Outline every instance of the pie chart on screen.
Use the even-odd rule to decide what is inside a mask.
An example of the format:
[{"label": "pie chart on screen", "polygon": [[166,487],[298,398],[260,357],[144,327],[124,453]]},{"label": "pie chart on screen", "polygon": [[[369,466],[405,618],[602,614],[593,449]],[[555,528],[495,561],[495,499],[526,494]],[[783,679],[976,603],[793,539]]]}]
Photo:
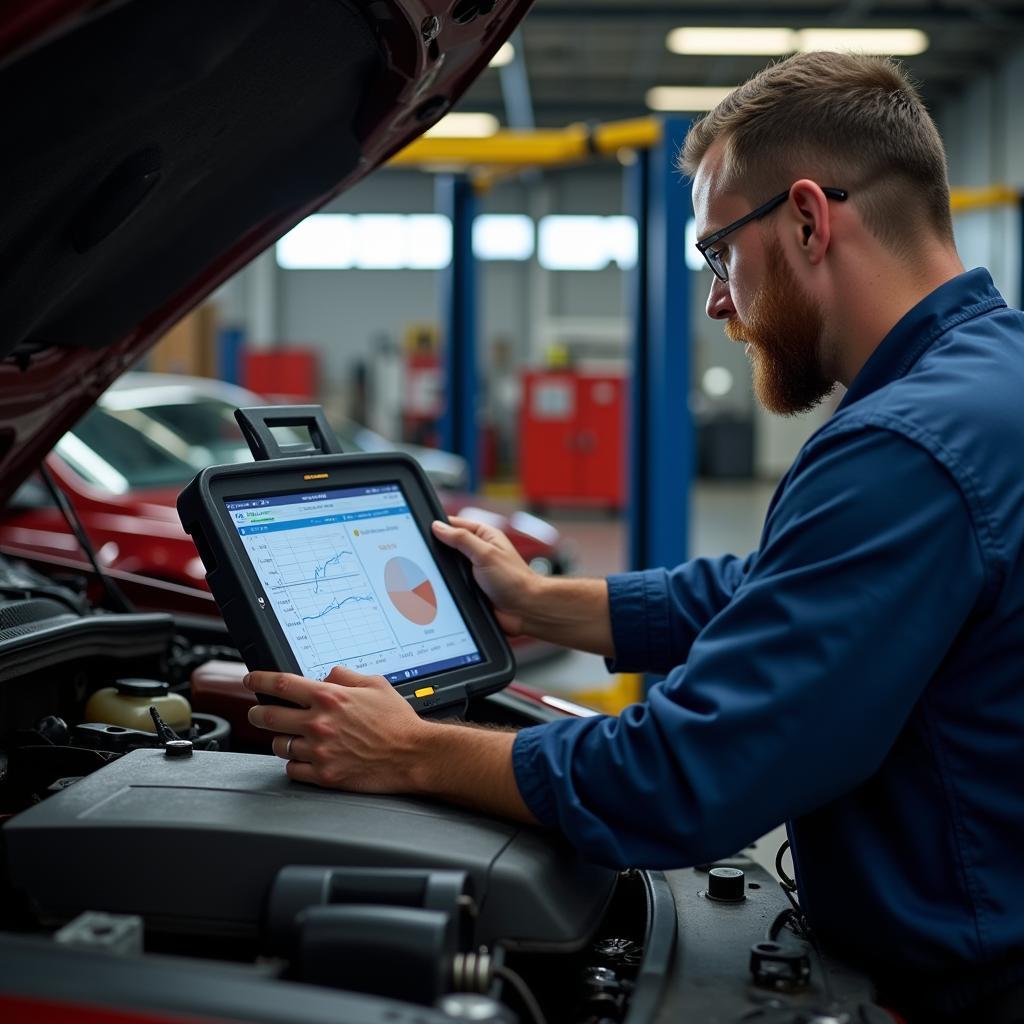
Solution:
[{"label": "pie chart on screen", "polygon": [[391,601],[400,614],[410,621],[418,625],[429,625],[437,616],[437,598],[432,585],[421,568],[415,562],[403,557],[394,557],[386,563],[384,573],[385,588]]}]

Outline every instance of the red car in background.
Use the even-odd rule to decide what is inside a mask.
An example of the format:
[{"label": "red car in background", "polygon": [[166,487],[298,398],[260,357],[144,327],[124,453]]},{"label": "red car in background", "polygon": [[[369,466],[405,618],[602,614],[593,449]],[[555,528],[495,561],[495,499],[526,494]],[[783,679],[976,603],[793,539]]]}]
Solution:
[{"label": "red car in background", "polygon": [[[262,397],[233,386],[198,378],[168,377],[166,387],[158,374],[131,374],[108,391],[80,422],[59,440],[45,461],[54,480],[74,507],[103,567],[145,576],[173,584],[206,589],[205,570],[192,541],[181,527],[174,503],[182,487],[208,462],[227,463],[252,458],[231,413],[236,405],[266,405]],[[31,477],[0,512],[0,546],[11,552],[85,559],[78,541],[40,478]],[[475,497],[438,489],[445,512],[483,519],[504,530],[523,558],[542,574],[567,573],[570,562],[556,528],[527,512],[504,513],[481,505]],[[422,460],[428,475],[444,480],[445,454],[416,449],[411,453]],[[520,661],[556,650],[548,644],[516,641],[516,653]],[[196,437],[177,427],[179,421],[203,426],[206,436]],[[343,448],[353,450],[359,433],[343,428]]]}]

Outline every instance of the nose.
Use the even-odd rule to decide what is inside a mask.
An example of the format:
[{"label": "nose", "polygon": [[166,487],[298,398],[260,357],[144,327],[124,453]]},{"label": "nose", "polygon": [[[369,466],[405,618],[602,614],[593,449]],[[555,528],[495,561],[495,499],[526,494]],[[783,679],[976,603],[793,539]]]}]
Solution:
[{"label": "nose", "polygon": [[731,298],[728,282],[722,282],[716,276],[712,283],[706,306],[706,313],[709,318],[717,320],[726,320],[735,316],[736,310]]}]

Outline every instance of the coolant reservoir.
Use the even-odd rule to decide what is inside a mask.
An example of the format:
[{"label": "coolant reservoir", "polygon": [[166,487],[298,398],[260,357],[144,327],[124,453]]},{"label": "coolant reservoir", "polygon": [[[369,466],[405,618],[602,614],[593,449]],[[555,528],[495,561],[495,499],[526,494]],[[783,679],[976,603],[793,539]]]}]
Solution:
[{"label": "coolant reservoir", "polygon": [[170,728],[176,731],[187,731],[192,725],[191,708],[187,700],[180,695],[170,693],[168,683],[153,680],[132,678],[117,680],[114,686],[100,689],[89,698],[85,710],[85,721],[113,725],[150,732],[156,732],[149,710],[154,705],[162,718]]}]

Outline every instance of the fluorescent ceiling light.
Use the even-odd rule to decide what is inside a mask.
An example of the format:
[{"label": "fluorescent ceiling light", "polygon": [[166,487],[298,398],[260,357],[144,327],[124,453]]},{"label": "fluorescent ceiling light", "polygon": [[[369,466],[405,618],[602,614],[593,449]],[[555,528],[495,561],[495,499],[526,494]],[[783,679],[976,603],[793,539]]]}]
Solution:
[{"label": "fluorescent ceiling light", "polygon": [[682,27],[671,30],[665,43],[671,52],[682,54],[731,55],[780,55],[790,53],[797,49],[795,32],[789,28],[767,27]]},{"label": "fluorescent ceiling light", "polygon": [[797,49],[803,52],[822,50],[838,52],[856,52],[877,55],[910,56],[922,53],[929,47],[929,37],[922,31],[913,28],[891,29],[856,29],[806,28],[797,33]]},{"label": "fluorescent ceiling light", "polygon": [[929,48],[929,38],[925,32],[912,28],[880,29],[854,28],[808,28],[799,30],[777,27],[681,27],[671,31],[666,38],[667,49],[675,53],[690,55],[780,55],[818,50],[838,52],[859,52],[879,55],[910,56],[920,54]]},{"label": "fluorescent ceiling light", "polygon": [[514,60],[515,54],[514,46],[509,42],[505,42],[490,61],[488,67],[497,68],[505,66],[509,64]]},{"label": "fluorescent ceiling light", "polygon": [[709,87],[687,86],[682,87],[668,86],[658,86],[647,91],[646,98],[647,107],[657,111],[677,111],[702,112],[710,110],[736,88],[736,86],[718,87]]},{"label": "fluorescent ceiling light", "polygon": [[495,116],[488,113],[466,112],[460,112],[447,115],[425,133],[426,137],[445,137],[478,138],[491,136],[496,133],[499,127],[499,121]]}]

